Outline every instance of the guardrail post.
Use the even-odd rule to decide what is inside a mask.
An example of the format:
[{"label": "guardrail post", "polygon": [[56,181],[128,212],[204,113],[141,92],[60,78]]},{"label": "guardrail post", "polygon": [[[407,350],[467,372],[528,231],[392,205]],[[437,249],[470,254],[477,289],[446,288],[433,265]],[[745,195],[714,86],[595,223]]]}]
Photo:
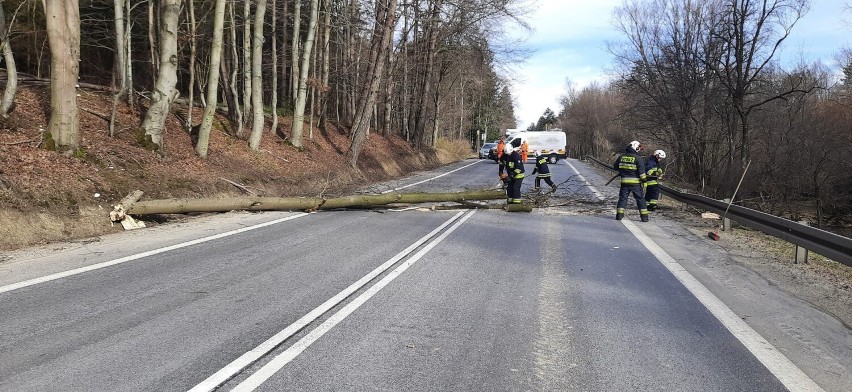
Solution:
[{"label": "guardrail post", "polygon": [[[731,222],[730,218],[724,217],[723,220],[723,231],[727,232],[731,231]],[[726,205],[730,203],[731,203],[731,199],[727,198],[722,200]]]},{"label": "guardrail post", "polygon": [[[800,246],[796,245],[796,250],[795,263],[797,264],[801,263],[808,264],[808,250]],[[808,222],[803,220],[797,222],[806,226],[808,225]]]}]

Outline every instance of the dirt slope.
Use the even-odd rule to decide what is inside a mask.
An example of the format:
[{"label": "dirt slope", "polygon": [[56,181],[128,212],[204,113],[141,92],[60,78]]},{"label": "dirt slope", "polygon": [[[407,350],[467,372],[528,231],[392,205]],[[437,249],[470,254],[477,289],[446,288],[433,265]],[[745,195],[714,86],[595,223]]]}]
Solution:
[{"label": "dirt slope", "polygon": [[[107,217],[111,206],[134,189],[145,191],[144,199],[238,195],[246,193],[229,182],[239,183],[258,195],[273,196],[342,195],[368,182],[382,181],[463,158],[468,153],[463,146],[455,146],[454,151],[416,151],[397,136],[370,135],[355,171],[342,160],[350,141],[345,130],[334,128],[323,130],[305,127],[305,149],[299,151],[267,129],[258,152],[249,151],[246,141],[226,133],[223,117],[215,121],[207,161],[200,159],[195,155],[190,134],[183,129],[177,116],[169,116],[164,141],[164,156],[145,150],[137,140],[145,108],[120,107],[114,139],[108,136],[111,97],[102,93],[82,90],[79,96],[83,154],[78,157],[67,157],[40,148],[41,134],[49,119],[49,97],[47,87],[23,87],[16,97],[16,109],[9,118],[0,121],[0,250],[97,235],[120,230],[120,225],[111,225]],[[290,119],[282,117],[279,132],[290,133]],[[195,109],[193,114],[196,123],[200,121],[201,109]],[[177,109],[183,116],[186,107]]]}]

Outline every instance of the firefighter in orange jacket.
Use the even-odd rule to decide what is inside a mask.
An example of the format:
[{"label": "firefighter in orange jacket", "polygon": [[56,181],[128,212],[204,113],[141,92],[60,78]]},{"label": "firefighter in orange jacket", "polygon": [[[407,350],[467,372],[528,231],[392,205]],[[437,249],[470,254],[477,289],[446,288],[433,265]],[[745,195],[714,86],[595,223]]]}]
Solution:
[{"label": "firefighter in orange jacket", "polygon": [[526,162],[528,158],[529,146],[526,140],[523,140],[522,144],[521,145],[521,158],[522,162]]},{"label": "firefighter in orange jacket", "polygon": [[497,159],[499,160],[502,156],[504,152],[505,146],[505,136],[501,136],[497,144],[496,150],[497,154]]}]

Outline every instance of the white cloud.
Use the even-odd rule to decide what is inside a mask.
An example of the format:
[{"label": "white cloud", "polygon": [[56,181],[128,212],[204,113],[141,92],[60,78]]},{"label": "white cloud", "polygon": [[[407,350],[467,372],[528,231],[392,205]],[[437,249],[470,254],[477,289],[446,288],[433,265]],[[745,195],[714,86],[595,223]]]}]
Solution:
[{"label": "white cloud", "polygon": [[612,11],[616,5],[621,4],[621,0],[574,1],[556,0],[540,0],[534,5],[535,11],[529,17],[529,23],[534,30],[531,36],[526,38],[526,44],[536,51],[525,63],[517,67],[516,81],[512,90],[517,104],[516,111],[518,126],[524,128],[539,118],[546,108],[550,108],[556,112],[560,110],[558,98],[565,90],[565,82],[568,78],[578,87],[583,87],[594,81],[604,81],[604,70],[611,62],[610,57],[606,50],[606,41],[619,38],[610,25]]}]

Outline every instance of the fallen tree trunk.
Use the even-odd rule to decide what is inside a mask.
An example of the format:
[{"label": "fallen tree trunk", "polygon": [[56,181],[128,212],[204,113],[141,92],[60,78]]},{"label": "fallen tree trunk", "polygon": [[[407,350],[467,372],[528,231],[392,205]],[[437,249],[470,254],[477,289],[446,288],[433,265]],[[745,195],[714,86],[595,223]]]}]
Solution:
[{"label": "fallen tree trunk", "polygon": [[431,202],[461,202],[471,200],[493,200],[505,198],[505,192],[501,190],[474,190],[454,193],[392,193],[377,195],[356,195],[333,198],[291,198],[261,197],[251,196],[214,199],[210,198],[192,199],[171,199],[144,201],[136,201],[127,206],[123,206],[123,210],[128,214],[138,215],[153,214],[175,214],[195,212],[225,212],[235,210],[259,211],[266,210],[292,210],[313,211],[321,209],[326,209],[376,206],[397,203],[409,204]]}]

